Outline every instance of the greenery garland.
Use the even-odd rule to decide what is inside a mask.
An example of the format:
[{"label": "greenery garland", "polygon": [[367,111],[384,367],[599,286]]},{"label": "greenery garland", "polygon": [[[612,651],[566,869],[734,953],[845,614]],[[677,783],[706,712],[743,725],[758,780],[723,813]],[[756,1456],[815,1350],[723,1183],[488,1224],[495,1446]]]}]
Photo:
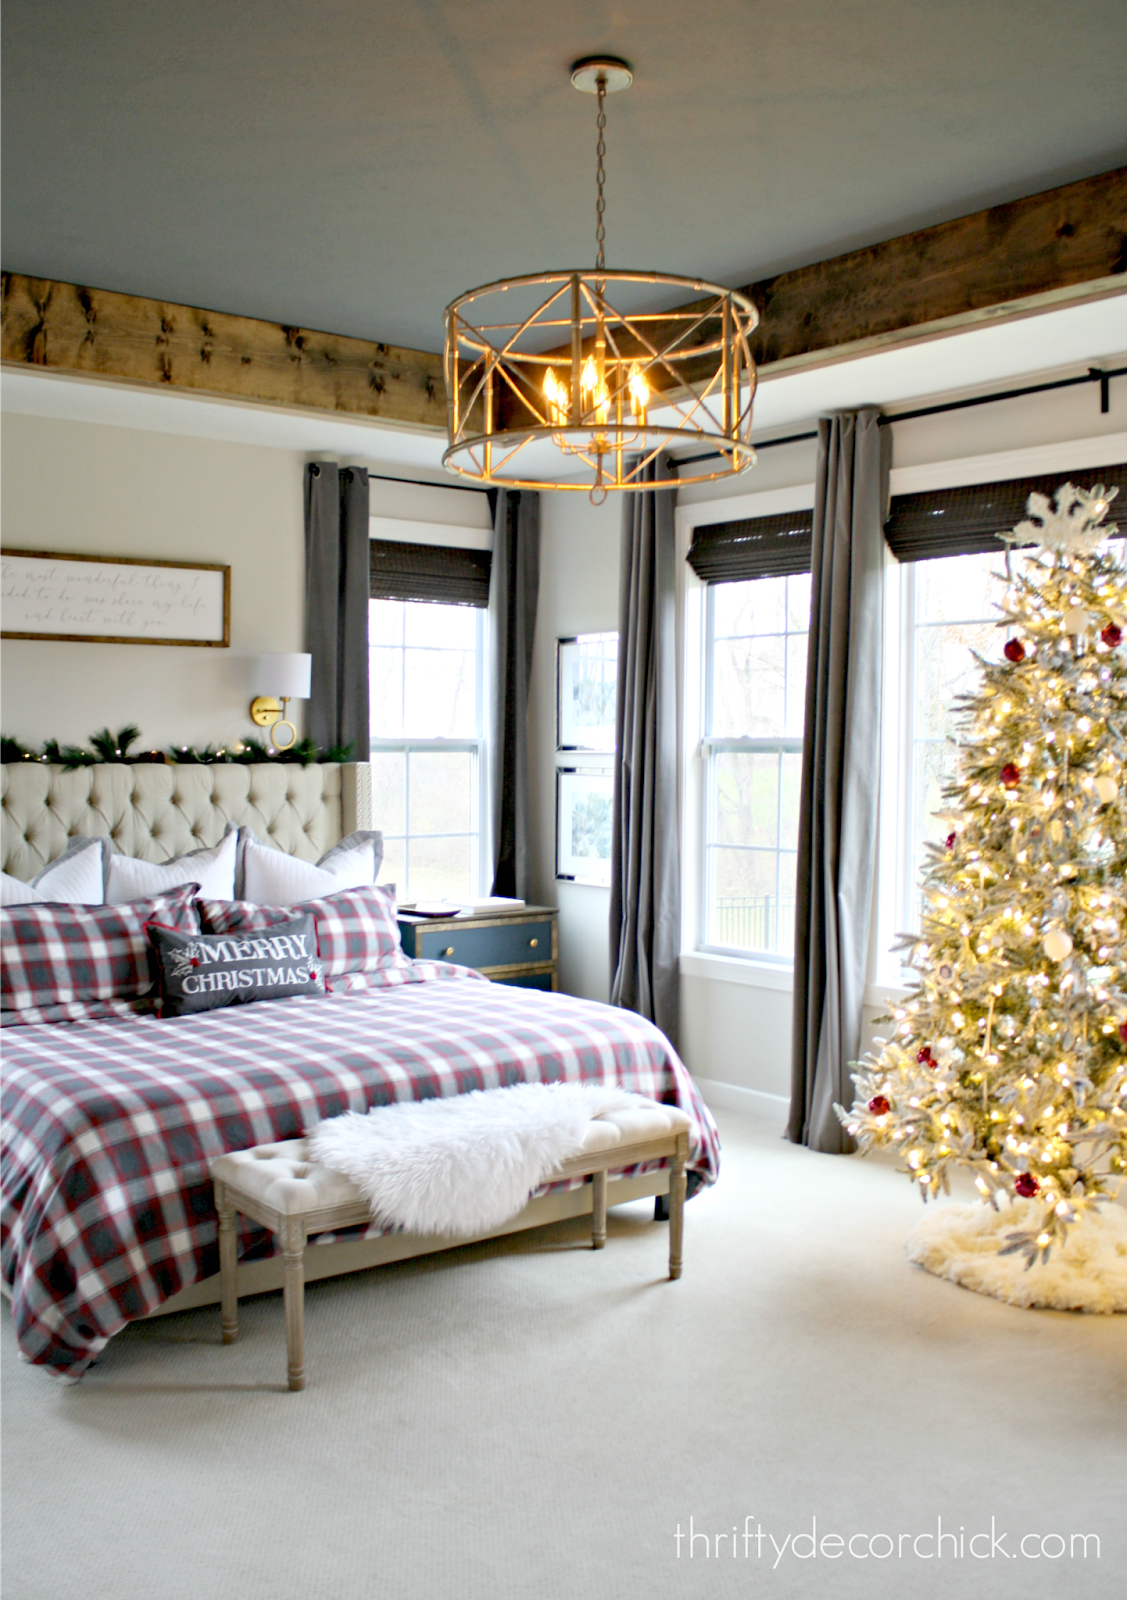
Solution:
[{"label": "greenery garland", "polygon": [[25,747],[12,737],[0,736],[0,762],[34,761],[62,765],[67,771],[105,763],[160,764],[167,762],[198,765],[225,764],[291,763],[306,766],[316,762],[343,763],[353,759],[353,745],[335,746],[320,751],[310,738],[302,738],[286,749],[275,751],[262,740],[250,737],[230,747],[213,748],[210,744],[200,749],[189,746],[131,752],[131,748],[140,738],[140,730],[134,725],[126,725],[114,734],[107,728],[89,736],[89,748],[71,744],[61,745],[54,739],[45,740],[39,751]]}]

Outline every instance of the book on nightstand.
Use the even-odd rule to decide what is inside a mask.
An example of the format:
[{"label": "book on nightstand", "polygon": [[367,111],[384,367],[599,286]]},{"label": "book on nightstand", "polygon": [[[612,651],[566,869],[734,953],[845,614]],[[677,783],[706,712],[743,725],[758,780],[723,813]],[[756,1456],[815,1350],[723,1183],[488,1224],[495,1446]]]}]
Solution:
[{"label": "book on nightstand", "polygon": [[522,909],[525,905],[524,899],[496,896],[488,896],[477,899],[453,901],[449,900],[421,901],[399,904],[398,911],[412,915],[432,919],[494,911]]}]

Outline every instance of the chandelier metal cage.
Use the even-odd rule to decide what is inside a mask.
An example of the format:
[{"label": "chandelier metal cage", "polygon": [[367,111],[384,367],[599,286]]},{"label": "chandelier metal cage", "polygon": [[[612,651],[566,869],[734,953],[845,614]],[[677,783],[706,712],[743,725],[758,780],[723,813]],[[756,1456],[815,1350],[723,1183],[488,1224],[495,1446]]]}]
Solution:
[{"label": "chandelier metal cage", "polygon": [[740,473],[756,460],[750,440],[756,373],[750,338],[760,319],[756,306],[742,294],[698,279],[647,271],[610,270],[605,267],[604,95],[633,81],[629,65],[611,58],[589,58],[572,67],[573,84],[598,96],[596,266],[512,277],[463,293],[446,308],[445,364],[449,442],[442,461],[450,471],[475,481],[510,487],[586,491],[597,504],[610,492],[668,487],[687,480],[674,471],[645,473],[668,450],[687,443],[707,448],[710,468],[691,474],[694,482]]}]

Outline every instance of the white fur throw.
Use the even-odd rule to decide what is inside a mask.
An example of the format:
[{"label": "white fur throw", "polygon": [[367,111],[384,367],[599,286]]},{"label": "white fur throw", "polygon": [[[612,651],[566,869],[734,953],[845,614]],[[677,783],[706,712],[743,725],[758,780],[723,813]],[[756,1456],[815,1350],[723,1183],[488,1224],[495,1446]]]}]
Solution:
[{"label": "white fur throw", "polygon": [[374,1108],[366,1114],[350,1112],[322,1122],[308,1134],[309,1158],[349,1177],[367,1198],[376,1221],[417,1234],[467,1235],[501,1227],[524,1207],[532,1193],[546,1182],[560,1164],[583,1149],[585,1127],[598,1114],[637,1105],[642,1098],[613,1087],[532,1083]]},{"label": "white fur throw", "polygon": [[1054,1248],[1047,1263],[1037,1263],[1027,1270],[1022,1254],[1000,1255],[1008,1234],[1033,1226],[1043,1210],[1035,1201],[1019,1200],[995,1213],[987,1203],[941,1205],[923,1218],[906,1239],[907,1257],[931,1272],[973,1290],[1022,1307],[1107,1313],[1127,1311],[1127,1210],[1112,1202],[1082,1216],[1070,1230],[1063,1248]]}]

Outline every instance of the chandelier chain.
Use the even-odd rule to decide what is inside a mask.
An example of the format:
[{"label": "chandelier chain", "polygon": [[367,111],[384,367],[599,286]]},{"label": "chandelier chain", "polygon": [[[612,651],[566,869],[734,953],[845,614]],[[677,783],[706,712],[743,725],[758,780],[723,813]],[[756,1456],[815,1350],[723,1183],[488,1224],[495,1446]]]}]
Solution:
[{"label": "chandelier chain", "polygon": [[596,149],[597,159],[597,179],[596,232],[597,254],[596,266],[599,271],[605,269],[605,199],[604,195],[605,173],[604,163],[606,154],[605,135],[606,120],[605,109],[606,79],[601,73],[597,80],[598,106],[597,124],[598,136]]}]

